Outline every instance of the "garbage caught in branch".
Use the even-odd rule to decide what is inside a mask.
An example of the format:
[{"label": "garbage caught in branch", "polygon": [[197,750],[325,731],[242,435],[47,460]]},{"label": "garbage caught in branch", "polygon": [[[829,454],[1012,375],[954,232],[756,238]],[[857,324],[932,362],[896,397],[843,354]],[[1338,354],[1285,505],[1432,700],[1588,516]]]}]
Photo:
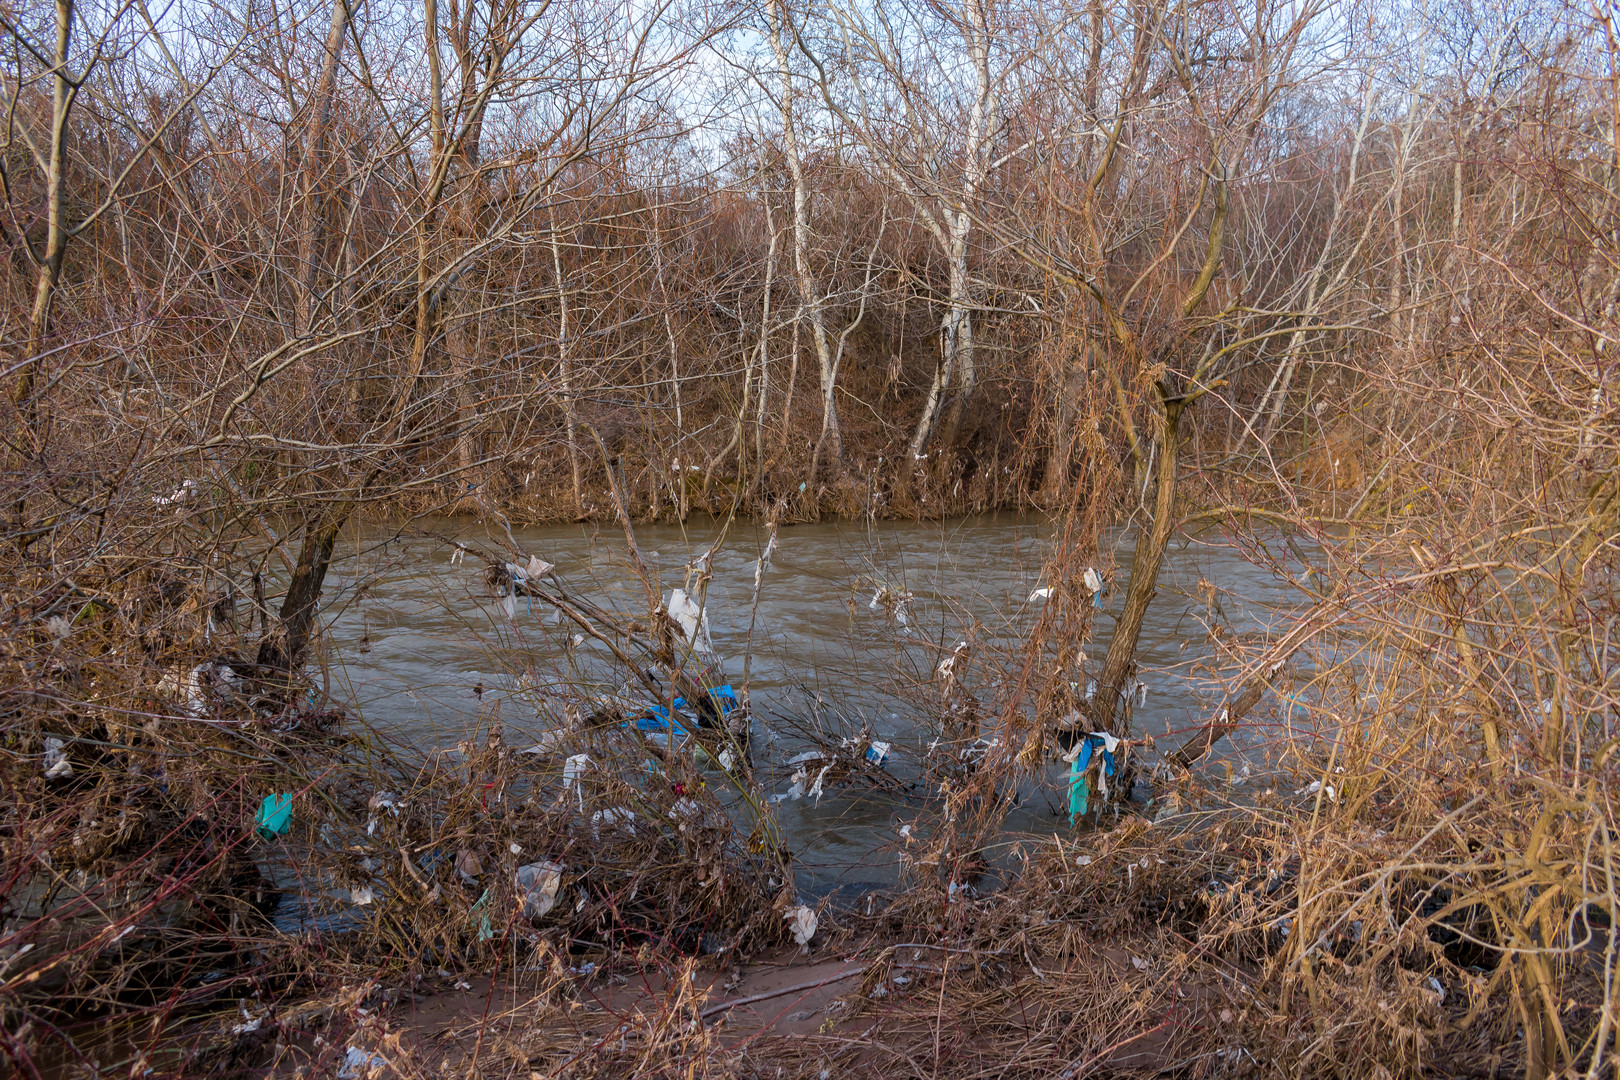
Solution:
[{"label": "garbage caught in branch", "polygon": [[586,769],[591,763],[591,759],[588,754],[580,753],[567,758],[564,764],[563,779],[563,789],[565,793],[574,789],[581,810],[584,810],[584,796],[583,785],[580,781]]},{"label": "garbage caught in branch", "polygon": [[1108,791],[1108,780],[1116,774],[1118,763],[1115,758],[1123,741],[1105,731],[1085,734],[1064,757],[1071,765],[1069,781],[1071,827],[1077,819],[1088,812],[1094,773],[1096,790],[1099,796],[1106,799]]},{"label": "garbage caught in branch", "polygon": [[784,913],[784,918],[790,923],[789,928],[795,942],[807,951],[810,942],[817,931],[818,919],[816,912],[804,904],[799,904]]},{"label": "garbage caught in branch", "polygon": [[529,556],[524,563],[489,561],[485,579],[488,595],[500,599],[503,611],[509,619],[514,618],[517,610],[517,596],[539,596],[538,579],[550,575],[555,569],[554,565],[536,556]]},{"label": "garbage caught in branch", "polygon": [[153,496],[153,505],[162,506],[183,504],[194,496],[198,485],[194,479],[185,479],[177,489],[169,496]]},{"label": "garbage caught in branch", "polygon": [[344,1063],[337,1073],[338,1080],[361,1080],[380,1075],[388,1064],[384,1058],[357,1047],[348,1047]]},{"label": "garbage caught in branch", "polygon": [[665,607],[671,618],[679,624],[688,643],[701,655],[712,657],[714,653],[707,617],[701,606],[683,589],[672,589]]},{"label": "garbage caught in branch", "polygon": [[1102,597],[1105,590],[1104,582],[1099,572],[1093,567],[1089,567],[1083,572],[1082,581],[1086,589],[1092,594],[1093,606],[1098,609],[1102,608]]},{"label": "garbage caught in branch", "polygon": [[910,620],[909,608],[914,598],[911,593],[896,588],[884,582],[877,587],[868,605],[868,610],[875,611],[881,608],[901,627],[908,627]]},{"label": "garbage caught in branch", "polygon": [[47,737],[44,741],[44,749],[45,777],[49,779],[62,779],[71,777],[73,771],[71,763],[63,751],[64,740],[56,737]]},{"label": "garbage caught in branch", "polygon": [[290,829],[291,810],[293,794],[286,794],[265,796],[256,815],[256,832],[265,839],[273,839],[286,834]]},{"label": "garbage caught in branch", "polygon": [[561,884],[564,866],[547,860],[537,862],[518,867],[515,873],[517,891],[520,898],[523,916],[533,919],[542,918],[554,907]]}]

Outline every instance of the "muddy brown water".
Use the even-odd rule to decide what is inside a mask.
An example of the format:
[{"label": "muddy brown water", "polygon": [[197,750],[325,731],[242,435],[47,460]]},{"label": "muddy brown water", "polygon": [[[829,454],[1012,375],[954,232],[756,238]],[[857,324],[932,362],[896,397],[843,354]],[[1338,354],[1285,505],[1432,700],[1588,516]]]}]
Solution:
[{"label": "muddy brown water", "polygon": [[[996,701],[997,656],[1012,660],[1044,601],[1030,597],[1040,587],[1052,529],[1043,521],[982,515],[948,522],[844,522],[784,527],[754,604],[756,567],[768,534],[758,526],[733,524],[713,557],[705,611],[725,675],[752,703],[754,765],[774,793],[788,791],[789,760],[810,745],[805,733],[817,729],[834,740],[862,732],[893,745],[886,768],[904,784],[916,779],[936,733],[919,720],[925,699],[938,700],[937,665],[963,639],[975,644],[965,681],[983,704]],[[539,602],[518,597],[513,613],[485,592],[483,562],[453,560],[447,536],[500,553],[505,534],[463,521],[418,521],[405,530],[354,537],[333,567],[326,604],[330,690],[390,737],[429,749],[448,749],[497,717],[513,747],[525,746],[558,723],[548,692],[623,689],[627,676],[595,643],[571,644],[577,629]],[[1286,582],[1213,534],[1177,542],[1169,553],[1140,644],[1140,675],[1149,692],[1135,712],[1135,728],[1174,744],[1207,716],[1219,692],[1205,665],[1212,659],[1211,621],[1239,634],[1264,630],[1298,601]],[[807,892],[857,894],[893,881],[901,828],[921,812],[926,791],[897,796],[850,785],[774,806]],[[586,525],[523,528],[512,534],[524,551],[550,561],[571,590],[628,615],[646,613],[643,587],[629,569],[622,531]],[[718,522],[639,527],[638,545],[664,596],[686,583],[688,566],[717,541]],[[1011,836],[1068,830],[1062,763],[1052,762],[1006,823]],[[1093,671],[1103,655],[1129,570],[1132,535],[1120,533],[1098,567],[1111,583],[1088,653]],[[884,588],[910,597],[901,617],[873,597]],[[1222,750],[1230,758],[1256,754],[1260,747],[1241,738]]]}]

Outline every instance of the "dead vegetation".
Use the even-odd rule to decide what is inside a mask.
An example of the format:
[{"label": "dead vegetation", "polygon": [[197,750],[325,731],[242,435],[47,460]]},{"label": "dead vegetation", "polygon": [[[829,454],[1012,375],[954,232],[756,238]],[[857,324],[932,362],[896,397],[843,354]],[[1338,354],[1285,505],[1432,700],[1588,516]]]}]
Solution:
[{"label": "dead vegetation", "polygon": [[[389,11],[345,3],[153,17],[141,3],[8,8],[0,329],[0,1059],[21,1075],[656,1076],[1590,1076],[1613,1073],[1620,1008],[1613,797],[1620,452],[1610,385],[1620,287],[1619,39],[1606,6],[1447,4],[1437,16],[1339,6],[882,3],[859,8],[438,4]],[[860,715],[810,718],[798,762],[752,756],[745,683],[727,703],[702,629],[705,564],[667,597],[636,551],[636,520],[760,516],[772,528],[819,515],[926,516],[1037,507],[1054,523],[1042,594],[1012,647],[942,640],[902,697],[937,745],[902,792]],[[505,535],[481,548],[491,603],[539,603],[611,654],[614,695],[583,683],[540,696],[549,737],[529,748],[489,718],[451,753],[393,744],[352,717],[321,671],[338,543],[432,508],[478,515]],[[1293,598],[1262,631],[1231,626],[1206,582],[1205,710],[1153,740],[1138,724],[1142,628],[1169,544],[1213,529],[1276,576]],[[780,783],[909,797],[917,808],[894,852],[905,888],[851,910],[803,903],[769,800]],[[504,526],[510,516],[611,522],[639,599],[618,607],[560,580]],[[788,1034],[745,1017],[749,960],[793,944],[827,961],[816,1029]],[[407,1020],[419,997],[477,978],[508,996],[448,1018],[471,1044],[439,1049]],[[1042,784],[1071,797],[1075,821],[1048,837],[1005,830],[1013,802]],[[862,581],[897,626],[913,598],[898,584]],[[1113,529],[1137,538],[1129,567],[1108,561]],[[747,57],[731,47],[741,27],[776,46]],[[707,96],[682,79],[742,73]],[[595,1003],[637,981],[639,1005]]]}]

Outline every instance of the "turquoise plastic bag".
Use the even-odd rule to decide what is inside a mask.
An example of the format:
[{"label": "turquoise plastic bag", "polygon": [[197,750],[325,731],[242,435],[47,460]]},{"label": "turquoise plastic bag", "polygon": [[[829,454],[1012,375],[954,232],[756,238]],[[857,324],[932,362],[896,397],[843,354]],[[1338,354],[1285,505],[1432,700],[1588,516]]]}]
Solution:
[{"label": "turquoise plastic bag", "polygon": [[273,795],[265,797],[257,813],[256,822],[258,835],[268,840],[287,834],[290,828],[291,808],[293,794]]},{"label": "turquoise plastic bag", "polygon": [[1070,822],[1072,827],[1078,817],[1085,815],[1088,809],[1090,789],[1089,782],[1083,769],[1077,763],[1071,768],[1070,787]]},{"label": "turquoise plastic bag", "polygon": [[1118,741],[1104,732],[1087,734],[1077,749],[1070,773],[1070,810],[1071,828],[1077,818],[1084,815],[1089,807],[1090,784],[1087,775],[1097,750],[1102,750],[1102,772],[1105,777],[1113,777],[1116,771],[1116,760],[1111,747],[1118,745]]},{"label": "turquoise plastic bag", "polygon": [[481,941],[491,940],[496,934],[491,924],[489,911],[487,906],[490,896],[490,890],[486,889],[475,904],[470,908],[471,913],[476,913],[480,915],[477,937]]}]

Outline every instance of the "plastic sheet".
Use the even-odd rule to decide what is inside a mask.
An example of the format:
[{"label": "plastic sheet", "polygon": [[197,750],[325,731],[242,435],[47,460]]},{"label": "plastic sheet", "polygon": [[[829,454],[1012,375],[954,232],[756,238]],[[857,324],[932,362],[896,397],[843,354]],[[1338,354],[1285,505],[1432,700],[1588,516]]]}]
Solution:
[{"label": "plastic sheet", "polygon": [[588,754],[580,753],[567,758],[564,764],[563,777],[563,789],[565,793],[571,790],[575,791],[582,811],[584,804],[584,794],[582,780],[584,773],[591,763],[591,759]]},{"label": "plastic sheet", "polygon": [[337,1073],[338,1080],[368,1080],[372,1077],[379,1075],[389,1066],[383,1057],[357,1047],[349,1047],[346,1052],[344,1063]]},{"label": "plastic sheet", "polygon": [[399,817],[399,804],[392,792],[385,791],[376,793],[368,802],[368,808],[371,812],[368,819],[366,831],[368,836],[374,835],[377,827],[380,822],[380,811],[386,810],[395,817]]},{"label": "plastic sheet", "polygon": [[832,767],[831,762],[820,769],[811,785],[805,792],[807,797],[813,797],[818,807],[823,794],[823,780]]},{"label": "plastic sheet", "polygon": [[633,823],[636,816],[633,811],[623,807],[611,807],[595,812],[592,816],[591,821],[593,832],[599,839],[602,830],[617,828],[623,830],[628,836],[636,836],[636,830]]},{"label": "plastic sheet", "polygon": [[[674,712],[662,705],[653,705],[643,714],[629,723],[644,734],[666,734],[678,739],[688,738],[699,721],[694,706],[684,697],[678,696],[673,700]],[[740,706],[733,687],[729,684],[723,684],[707,692],[713,708],[722,717],[727,716]]]}]

